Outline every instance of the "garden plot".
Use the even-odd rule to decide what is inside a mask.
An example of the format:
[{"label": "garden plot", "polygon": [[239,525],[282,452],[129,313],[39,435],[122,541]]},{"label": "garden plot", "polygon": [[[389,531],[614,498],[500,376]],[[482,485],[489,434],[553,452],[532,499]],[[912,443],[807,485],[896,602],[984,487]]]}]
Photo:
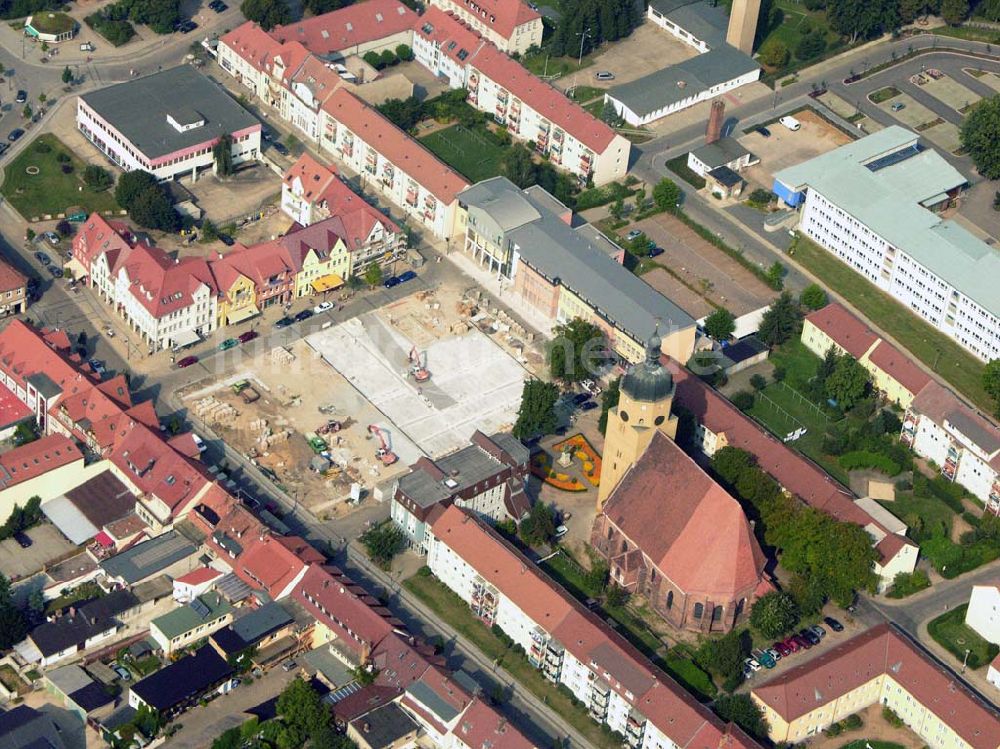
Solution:
[{"label": "garden plot", "polygon": [[[487,433],[509,428],[515,420],[524,380],[530,375],[515,359],[476,328],[424,341],[415,340],[415,335],[406,333],[395,314],[383,311],[370,313],[308,337],[307,342],[395,426],[400,433],[432,457],[438,457],[465,446],[476,428]],[[408,354],[414,343],[420,348],[420,354],[432,376],[430,382],[419,384],[409,375]]]}]

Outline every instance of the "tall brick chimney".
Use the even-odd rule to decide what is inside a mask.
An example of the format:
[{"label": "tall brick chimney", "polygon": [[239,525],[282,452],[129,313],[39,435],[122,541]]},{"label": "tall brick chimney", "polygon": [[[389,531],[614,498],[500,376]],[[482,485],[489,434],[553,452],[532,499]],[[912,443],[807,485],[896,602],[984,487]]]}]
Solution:
[{"label": "tall brick chimney", "polygon": [[716,99],[712,103],[706,131],[705,141],[706,145],[717,142],[721,137],[721,133],[724,121],[725,103],[720,99]]}]

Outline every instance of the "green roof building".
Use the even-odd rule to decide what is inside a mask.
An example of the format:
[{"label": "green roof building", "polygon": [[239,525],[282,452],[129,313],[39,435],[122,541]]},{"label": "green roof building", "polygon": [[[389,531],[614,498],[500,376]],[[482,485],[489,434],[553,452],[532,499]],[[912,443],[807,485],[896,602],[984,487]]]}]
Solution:
[{"label": "green roof building", "polygon": [[164,654],[169,654],[208,636],[231,623],[233,619],[234,609],[221,594],[213,590],[199,596],[186,605],[154,619],[150,625],[150,634],[163,650]]}]

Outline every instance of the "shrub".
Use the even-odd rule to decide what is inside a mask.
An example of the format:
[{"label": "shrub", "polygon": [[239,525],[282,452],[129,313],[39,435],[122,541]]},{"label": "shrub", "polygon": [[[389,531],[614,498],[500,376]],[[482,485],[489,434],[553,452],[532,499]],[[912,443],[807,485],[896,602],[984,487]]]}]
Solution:
[{"label": "shrub", "polygon": [[732,402],[737,408],[744,412],[748,411],[753,407],[755,400],[753,393],[746,391],[739,391],[733,395]]},{"label": "shrub", "polygon": [[900,473],[900,466],[887,456],[864,450],[858,450],[845,453],[838,458],[839,465],[848,471],[867,468],[878,470],[889,476],[894,476]]},{"label": "shrub", "polygon": [[47,153],[51,152],[52,148],[49,144],[43,141],[39,140],[34,145],[34,150],[39,153]]},{"label": "shrub", "polygon": [[72,164],[65,163],[61,165],[61,169],[62,173],[67,174],[71,174],[74,170]]},{"label": "shrub", "polygon": [[838,722],[832,724],[824,730],[824,734],[829,737],[835,737],[842,733],[843,729],[840,723]]},{"label": "shrub", "polygon": [[750,383],[754,390],[758,391],[762,391],[766,386],[767,382],[764,376],[760,374],[754,374],[750,379]]},{"label": "shrub", "polygon": [[857,714],[851,714],[842,721],[842,724],[845,730],[856,730],[861,728],[864,724],[862,718]]},{"label": "shrub", "polygon": [[65,152],[61,152],[56,155],[56,160],[61,163],[68,163],[71,161],[71,157]]},{"label": "shrub", "polygon": [[107,170],[97,165],[88,165],[85,169],[83,177],[85,184],[92,189],[96,191],[101,191],[109,188],[113,183],[113,177]]},{"label": "shrub", "polygon": [[894,710],[886,706],[882,711],[882,718],[894,728],[900,728],[904,725],[902,719],[898,716]]}]

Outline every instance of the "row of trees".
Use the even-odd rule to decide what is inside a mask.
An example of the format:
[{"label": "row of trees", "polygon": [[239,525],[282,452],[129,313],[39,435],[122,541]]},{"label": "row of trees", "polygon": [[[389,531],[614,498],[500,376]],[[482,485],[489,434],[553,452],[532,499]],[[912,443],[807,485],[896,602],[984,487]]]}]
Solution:
[{"label": "row of trees", "polygon": [[364,54],[363,60],[378,71],[388,67],[394,66],[400,63],[412,60],[414,56],[412,48],[405,44],[400,44],[395,49],[395,51],[387,49],[380,53],[372,50]]},{"label": "row of trees", "polygon": [[642,5],[631,0],[567,0],[563,5],[563,12],[548,42],[547,50],[554,57],[579,55],[588,53],[605,42],[627,37],[641,23],[643,15]]}]

